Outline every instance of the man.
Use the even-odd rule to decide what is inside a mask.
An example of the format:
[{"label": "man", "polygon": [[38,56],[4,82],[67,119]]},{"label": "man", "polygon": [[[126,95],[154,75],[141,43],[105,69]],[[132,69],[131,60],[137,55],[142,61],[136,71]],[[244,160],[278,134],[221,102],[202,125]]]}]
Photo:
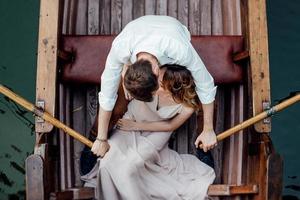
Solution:
[{"label": "man", "polygon": [[[103,157],[110,147],[107,141],[108,126],[117,97],[117,92],[121,78],[121,75],[124,65],[137,62],[141,60],[146,60],[150,62],[152,66],[153,73],[158,75],[159,71],[159,66],[166,64],[176,64],[187,67],[191,72],[194,78],[196,86],[196,91],[202,104],[204,117],[203,130],[194,143],[198,147],[201,142],[200,146],[205,152],[216,145],[216,136],[213,127],[213,119],[214,99],[216,92],[213,79],[205,67],[202,61],[190,42],[190,34],[186,27],[174,18],[166,16],[161,16],[147,15],[139,18],[130,22],[114,40],[109,54],[106,61],[106,66],[101,78],[101,90],[99,93],[99,101],[100,105],[98,123],[98,135],[93,145],[92,150],[95,155]],[[128,92],[124,90],[126,100],[131,98]]]}]

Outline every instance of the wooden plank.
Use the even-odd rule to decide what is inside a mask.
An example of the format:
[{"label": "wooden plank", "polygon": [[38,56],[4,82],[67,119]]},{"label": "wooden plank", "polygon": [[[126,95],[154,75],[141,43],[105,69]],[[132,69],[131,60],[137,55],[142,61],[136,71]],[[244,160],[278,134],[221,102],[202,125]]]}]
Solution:
[{"label": "wooden plank", "polygon": [[122,25],[122,1],[120,0],[112,0],[111,3],[111,34],[117,34],[121,31]]},{"label": "wooden plank", "polygon": [[[253,115],[254,116],[263,111],[263,102],[270,102],[270,87],[269,68],[268,45],[268,40],[266,10],[266,0],[256,0],[254,1],[248,1],[248,23],[249,39],[250,61],[251,68],[252,88]],[[255,130],[262,133],[271,131],[271,124],[265,124],[262,122],[258,122],[260,123],[255,124]]]},{"label": "wooden plank", "polygon": [[133,6],[133,0],[123,0],[122,7],[122,28],[124,28],[131,20],[132,22]]},{"label": "wooden plank", "polygon": [[71,0],[66,0],[62,3],[64,3],[63,6],[63,12],[62,27],[62,34],[67,34],[68,30],[69,21],[70,15],[69,8],[70,10],[70,4]]},{"label": "wooden plank", "polygon": [[187,133],[188,139],[187,137],[188,147],[188,153],[191,154],[198,155],[196,154],[197,150],[194,144],[195,141],[199,134],[198,126],[197,122],[197,116],[195,112],[190,118],[188,121],[188,129],[186,135]]},{"label": "wooden plank", "polygon": [[166,0],[157,0],[156,6],[157,6],[156,10],[156,14],[159,15],[167,15],[167,7],[168,1]]},{"label": "wooden plank", "polygon": [[223,34],[223,30],[222,13],[222,0],[212,0],[212,34],[215,35],[221,35]]},{"label": "wooden plank", "polygon": [[156,13],[156,0],[145,0],[145,15],[155,15]]},{"label": "wooden plank", "polygon": [[[83,87],[77,86],[73,87],[72,88],[73,93],[72,106],[72,113],[73,129],[78,132],[82,134],[86,137],[86,128],[85,130],[86,124],[86,106],[85,108],[86,102],[86,91]],[[81,153],[84,147],[84,144],[77,140],[72,139],[73,141],[74,149],[73,156],[72,160],[73,160],[72,166],[74,166],[74,183],[73,187],[78,187],[82,185],[81,182],[80,175],[81,177],[80,170],[80,159]]]},{"label": "wooden plank", "polygon": [[200,1],[198,0],[189,0],[189,14],[188,12],[189,18],[189,29],[192,35],[200,35],[201,31],[201,18],[200,5]]},{"label": "wooden plank", "polygon": [[[225,108],[224,87],[220,86],[219,85],[215,100],[215,106],[216,108],[214,113],[215,123],[216,121],[215,130],[216,134],[223,132],[225,128]],[[222,35],[223,33],[223,28],[222,7],[222,0],[212,0],[211,5],[211,34],[214,35]],[[221,183],[222,179],[223,179],[223,175],[222,171],[224,164],[223,160],[224,160],[224,143],[223,141],[218,143],[217,147],[216,147],[211,151],[214,159],[214,168],[216,175],[215,183]]]},{"label": "wooden plank", "polygon": [[[67,188],[73,187],[74,181],[74,175],[73,156],[73,139],[67,134],[66,133],[65,142],[65,146],[64,144],[65,150],[65,158],[66,162],[65,166],[66,174],[66,184]],[[66,125],[70,127],[72,127],[71,110],[72,110],[71,105],[71,91],[69,86],[67,86],[66,89],[66,105],[65,103],[66,111],[65,109],[66,115]]]},{"label": "wooden plank", "polygon": [[273,153],[268,156],[267,166],[268,168],[268,193],[268,199],[276,200],[280,200],[282,196],[283,180],[283,159],[280,155],[273,152]]},{"label": "wooden plank", "polygon": [[167,6],[168,7],[167,10],[167,15],[172,17],[177,18],[178,14],[178,9],[177,4],[178,6],[177,0],[172,0],[174,1],[168,1]]},{"label": "wooden plank", "polygon": [[241,25],[240,6],[239,1],[233,0],[225,0],[223,1],[222,2],[223,20],[223,30],[225,35],[240,35],[241,33]]},{"label": "wooden plank", "polygon": [[145,13],[145,0],[133,0],[133,19],[135,19],[144,15]]},{"label": "wooden plank", "polygon": [[39,155],[33,154],[26,158],[25,165],[26,169],[26,173],[25,177],[26,181],[26,199],[35,200],[45,199],[46,192],[44,186],[45,181],[43,176],[44,172],[44,163],[42,157]]},{"label": "wooden plank", "polygon": [[[36,103],[39,101],[45,101],[45,108],[53,117],[55,110],[56,88],[57,54],[58,37],[59,23],[59,0],[48,1],[46,0],[41,0],[40,3],[39,33],[38,45],[37,66],[36,89]],[[45,122],[37,122],[37,117],[36,119],[35,128],[36,132],[49,132],[53,129],[53,125]]]},{"label": "wooden plank", "polygon": [[211,1],[209,0],[200,0],[200,10],[201,16],[200,23],[201,25],[200,30],[200,34],[203,35],[211,35],[212,31],[212,25],[211,21],[212,19],[211,14],[212,16],[211,9]]},{"label": "wooden plank", "polygon": [[[224,131],[225,116],[225,113],[224,88],[220,86],[219,85],[215,100],[215,106],[216,108],[214,113],[216,125],[215,126],[215,130],[216,134],[221,133]],[[216,147],[212,150],[212,154],[214,159],[214,168],[216,176],[214,183],[221,183],[222,178],[223,158],[223,141],[222,141],[218,143],[217,147]]]},{"label": "wooden plank", "polygon": [[210,185],[208,191],[208,195],[211,196],[227,196],[240,195],[257,194],[258,192],[258,185],[228,185],[224,184],[226,185]]},{"label": "wooden plank", "polygon": [[87,33],[87,29],[88,25],[87,23],[87,19],[88,13],[87,15],[88,10],[88,6],[86,0],[78,0],[76,6],[76,10],[75,14],[76,14],[75,26],[75,30],[76,34],[81,35],[86,35]]},{"label": "wooden plank", "polygon": [[100,1],[100,33],[101,34],[109,34],[110,32],[111,17],[110,19],[111,11],[111,7],[110,0],[104,0]]},{"label": "wooden plank", "polygon": [[178,8],[181,8],[179,9],[178,10],[178,19],[181,23],[187,27],[188,27],[189,21],[188,16],[189,10],[188,12],[189,6],[189,1],[187,0],[179,0],[178,3]]},{"label": "wooden plank", "polygon": [[97,0],[88,0],[88,17],[87,15],[88,33],[90,35],[94,35],[99,34],[99,1]]},{"label": "wooden plank", "polygon": [[[90,132],[91,128],[92,128],[95,121],[97,115],[98,99],[98,88],[97,88],[93,86],[87,88],[86,99],[86,133]],[[89,136],[88,134],[87,136]]]},{"label": "wooden plank", "polygon": [[176,151],[181,154],[187,154],[188,152],[189,136],[188,134],[189,130],[189,124],[187,120],[181,127],[176,130],[176,137],[177,147]]},{"label": "wooden plank", "polygon": [[[60,173],[60,189],[63,190],[67,188],[66,179],[66,159],[65,157],[66,153],[65,146],[65,142],[66,134],[61,130],[59,130],[59,143],[60,149],[59,147],[60,168],[59,167]],[[63,85],[61,84],[59,84],[59,120],[65,123],[65,115],[66,111],[65,104],[65,89]]]}]

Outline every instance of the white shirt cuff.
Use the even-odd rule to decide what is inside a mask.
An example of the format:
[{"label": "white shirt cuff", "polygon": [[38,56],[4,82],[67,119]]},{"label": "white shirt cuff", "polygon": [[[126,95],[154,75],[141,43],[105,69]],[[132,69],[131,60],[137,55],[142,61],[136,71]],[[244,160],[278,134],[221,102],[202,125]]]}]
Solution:
[{"label": "white shirt cuff", "polygon": [[215,97],[217,90],[217,86],[214,86],[212,89],[208,90],[200,89],[196,91],[197,94],[202,104],[208,104],[212,103],[215,99]]}]

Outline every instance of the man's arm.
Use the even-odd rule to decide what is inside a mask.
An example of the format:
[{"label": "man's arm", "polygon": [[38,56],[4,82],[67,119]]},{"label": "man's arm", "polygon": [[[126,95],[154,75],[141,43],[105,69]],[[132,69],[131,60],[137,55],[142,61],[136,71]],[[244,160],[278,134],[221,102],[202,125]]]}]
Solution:
[{"label": "man's arm", "polygon": [[182,44],[175,41],[173,43],[169,42],[165,48],[168,53],[168,56],[175,59],[175,62],[180,65],[185,66],[191,73],[194,79],[197,94],[202,104],[203,108],[204,119],[203,124],[204,124],[204,128],[202,132],[198,137],[195,143],[197,147],[201,140],[202,144],[201,148],[202,146],[205,152],[206,151],[216,145],[216,135],[213,129],[213,121],[214,103],[216,92],[216,88],[213,78],[206,68],[203,62],[196,51],[191,44]]},{"label": "man's arm", "polygon": [[102,110],[104,109],[100,107],[99,109],[98,122],[98,133],[97,138],[94,143],[91,150],[92,150],[92,152],[98,156],[99,156],[103,157],[105,154],[109,149],[109,145],[107,141],[107,139],[108,127],[112,112],[113,111],[108,111]]},{"label": "man's arm", "polygon": [[202,104],[203,112],[203,129],[201,133],[197,138],[195,142],[196,147],[199,148],[197,147],[203,148],[203,149],[205,152],[210,149],[212,149],[217,144],[216,135],[214,131],[213,122],[214,104],[214,102],[213,102],[209,104]]},{"label": "man's arm", "polygon": [[107,141],[108,128],[113,108],[117,99],[117,92],[121,78],[122,69],[124,64],[127,63],[130,56],[130,52],[126,36],[121,33],[114,41],[111,49],[107,58],[106,63],[105,69],[101,77],[101,90],[99,93],[99,105],[100,103],[98,122],[98,134],[97,138],[92,147],[92,152],[97,155],[103,157],[109,148]]}]

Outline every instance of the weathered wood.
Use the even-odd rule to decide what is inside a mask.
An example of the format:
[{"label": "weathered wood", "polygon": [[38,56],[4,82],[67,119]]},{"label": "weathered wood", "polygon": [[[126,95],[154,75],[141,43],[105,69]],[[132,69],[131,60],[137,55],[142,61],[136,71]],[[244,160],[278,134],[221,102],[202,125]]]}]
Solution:
[{"label": "weathered wood", "polygon": [[241,27],[240,10],[240,6],[237,0],[224,0],[222,1],[223,21],[223,30],[225,35],[240,35],[241,33]]},{"label": "weathered wood", "polygon": [[99,1],[97,0],[88,0],[88,14],[87,18],[88,30],[88,34],[91,35],[99,34]]},{"label": "weathered wood", "polygon": [[257,194],[258,192],[258,185],[211,185],[210,187],[209,185],[208,194],[210,196],[227,196],[240,195],[253,194]]},{"label": "weathered wood", "polygon": [[105,34],[103,35],[110,33],[111,21],[110,14],[111,16],[111,7],[110,0],[104,0],[100,1],[100,12],[99,10],[100,16],[100,34]]},{"label": "weathered wood", "polygon": [[40,200],[45,198],[46,192],[44,186],[44,181],[45,183],[44,176],[44,164],[43,160],[41,156],[36,154],[33,154],[26,158],[25,164],[26,170],[25,180],[26,182],[26,191],[30,191],[31,192],[26,192],[26,199],[35,200]]},{"label": "weathered wood", "polygon": [[[36,89],[36,102],[41,101],[45,101],[45,108],[53,117],[55,110],[56,88],[57,54],[58,37],[59,23],[59,0],[48,1],[46,0],[41,0],[40,3],[39,34],[38,45],[37,66]],[[37,122],[36,120],[35,127],[36,132],[50,132],[54,126],[50,124],[45,122]]]},{"label": "weathered wood", "polygon": [[178,9],[177,4],[178,6],[177,0],[172,0],[174,1],[168,1],[167,6],[168,7],[167,10],[167,15],[172,17],[177,18],[178,14]]},{"label": "weathered wood", "polygon": [[[98,90],[96,87],[92,86],[91,86],[87,88],[86,99],[86,133],[89,133],[96,119],[97,114],[98,100]],[[87,136],[89,136],[88,134]]]},{"label": "weathered wood", "polygon": [[282,186],[283,180],[283,176],[282,178],[283,170],[283,159],[280,155],[273,152],[272,154],[268,156],[267,164],[268,170],[267,169],[268,173],[267,175],[268,177],[268,199],[273,200],[280,200],[281,198],[282,191],[283,185]]},{"label": "weathered wood", "polygon": [[112,12],[111,19],[111,32],[112,34],[116,34],[120,32],[122,27],[122,1],[120,0],[112,0],[111,3],[111,14]]},{"label": "weathered wood", "polygon": [[[218,134],[224,131],[225,117],[225,110],[224,91],[224,87],[219,86],[217,94],[215,100],[215,110],[214,114],[215,120],[215,132]],[[216,174],[216,178],[214,182],[218,184],[221,183],[222,178],[223,158],[223,142],[218,142],[218,145],[212,150],[212,154],[214,159],[214,169]],[[198,123],[199,125],[199,120]]]},{"label": "weathered wood", "polygon": [[[269,68],[268,45],[267,21],[266,14],[266,0],[256,0],[254,1],[248,1],[248,20],[249,42],[250,62],[251,68],[252,86],[253,116],[263,111],[263,102],[270,102],[270,87]],[[262,122],[255,124],[255,130],[258,132],[270,132],[271,128],[270,124],[265,124]]]},{"label": "weathered wood", "polygon": [[[71,114],[72,112],[73,129],[82,134],[83,136],[88,137],[85,127],[86,127],[86,112],[87,110],[85,106],[86,104],[86,91],[83,87],[77,86],[74,88],[72,88],[73,94],[73,102],[72,109]],[[73,187],[78,187],[82,185],[80,177],[81,176],[80,171],[80,159],[81,153],[84,147],[84,144],[77,140],[73,140],[74,150],[73,157],[72,161],[75,162],[70,165],[74,166],[74,178],[75,184],[71,186]]]},{"label": "weathered wood", "polygon": [[[67,188],[69,188],[73,186],[74,182],[74,174],[73,155],[74,151],[73,146],[73,139],[69,136],[71,135],[66,135],[65,141],[66,155],[65,154],[66,160],[66,166],[65,164],[66,172],[66,182]],[[71,103],[71,92],[70,87],[67,87],[66,90],[66,105],[65,103],[66,111],[66,124],[68,127],[72,127],[72,121],[71,110],[72,112]],[[81,134],[77,135],[83,138],[83,137]]]},{"label": "weathered wood", "polygon": [[145,15],[155,15],[156,11],[156,0],[145,0]]},{"label": "weathered wood", "polygon": [[200,30],[200,34],[203,35],[211,35],[212,31],[212,27],[211,18],[212,20],[211,14],[212,16],[211,9],[212,11],[211,5],[211,1],[209,0],[200,0],[200,17],[200,26],[201,24]]},{"label": "weathered wood", "polygon": [[[65,142],[66,134],[60,128],[59,133],[59,146],[60,146],[59,150],[60,168],[60,189],[63,190],[67,187],[66,182],[66,163],[65,154],[66,156],[65,149]],[[63,85],[61,84],[59,84],[59,120],[64,123],[65,123],[66,119],[65,112],[66,114],[65,101],[65,90]]]},{"label": "weathered wood", "polygon": [[144,15],[145,13],[145,0],[133,0],[133,19],[135,19]]},{"label": "weathered wood", "polygon": [[159,15],[167,15],[167,7],[168,1],[166,0],[155,0],[157,1],[156,6],[157,6],[156,11],[157,11],[156,14]]},{"label": "weathered wood", "polygon": [[184,154],[188,153],[189,136],[188,134],[189,132],[189,123],[187,120],[180,128],[176,130],[176,134],[177,148],[175,149],[178,153],[182,153]]},{"label": "weathered wood", "polygon": [[212,0],[212,34],[215,35],[221,35],[223,34],[223,30],[222,13],[222,0]]},{"label": "weathered wood", "polygon": [[75,28],[75,33],[81,35],[79,34],[83,35],[87,34],[87,29],[88,25],[87,20],[88,22],[87,18],[88,14],[87,15],[88,9],[88,3],[87,5],[86,0],[78,0],[76,5],[76,9],[77,9],[75,13],[76,13]]},{"label": "weathered wood", "polygon": [[200,5],[200,1],[198,0],[189,0],[189,13],[188,11],[189,27],[190,33],[193,35],[200,35],[201,31],[201,18]]},{"label": "weathered wood", "polygon": [[189,10],[188,12],[189,6],[189,1],[187,0],[179,0],[178,3],[178,8],[181,8],[179,9],[178,10],[178,19],[181,23],[187,27],[188,27],[189,21],[189,17],[188,19],[189,14]]},{"label": "weathered wood", "polygon": [[[131,20],[132,22],[133,4],[133,0],[123,0],[122,7],[122,28],[124,28]],[[144,8],[147,9],[147,8],[148,7]]]}]

